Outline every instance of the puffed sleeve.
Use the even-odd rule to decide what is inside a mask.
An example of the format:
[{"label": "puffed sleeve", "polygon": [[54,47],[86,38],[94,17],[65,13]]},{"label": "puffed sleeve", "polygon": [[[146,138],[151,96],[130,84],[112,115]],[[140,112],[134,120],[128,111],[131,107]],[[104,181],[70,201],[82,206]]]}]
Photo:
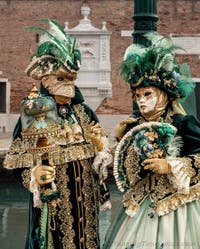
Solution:
[{"label": "puffed sleeve", "polygon": [[190,188],[195,185],[199,183],[200,169],[200,122],[195,117],[188,115],[185,116],[177,115],[174,120],[173,125],[177,127],[177,135],[181,137],[182,141],[182,145],[180,151],[180,156],[175,158],[168,158],[168,162],[171,167],[172,174],[169,177],[173,184],[177,189],[179,193],[187,194],[190,192]]}]

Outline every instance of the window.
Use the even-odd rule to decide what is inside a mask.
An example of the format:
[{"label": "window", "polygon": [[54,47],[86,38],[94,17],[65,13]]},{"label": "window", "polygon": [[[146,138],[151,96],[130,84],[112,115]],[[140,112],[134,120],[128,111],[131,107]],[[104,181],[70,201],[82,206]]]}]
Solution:
[{"label": "window", "polygon": [[0,82],[0,113],[6,113],[6,82]]}]

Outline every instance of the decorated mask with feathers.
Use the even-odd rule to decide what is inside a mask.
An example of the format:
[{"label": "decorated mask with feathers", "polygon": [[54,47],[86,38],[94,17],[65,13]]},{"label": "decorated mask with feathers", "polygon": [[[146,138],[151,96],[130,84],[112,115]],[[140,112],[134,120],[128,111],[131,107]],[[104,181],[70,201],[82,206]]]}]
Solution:
[{"label": "decorated mask with feathers", "polygon": [[151,32],[144,35],[149,40],[151,45],[148,47],[143,46],[139,44],[132,44],[127,48],[125,53],[123,62],[121,63],[120,72],[125,81],[129,83],[133,91],[138,87],[151,86],[155,86],[160,88],[166,92],[170,98],[175,99],[179,99],[186,98],[193,90],[195,85],[192,79],[190,74],[190,70],[187,64],[180,65],[173,55],[174,51],[181,48],[173,44],[170,37],[164,37],[155,32]]}]

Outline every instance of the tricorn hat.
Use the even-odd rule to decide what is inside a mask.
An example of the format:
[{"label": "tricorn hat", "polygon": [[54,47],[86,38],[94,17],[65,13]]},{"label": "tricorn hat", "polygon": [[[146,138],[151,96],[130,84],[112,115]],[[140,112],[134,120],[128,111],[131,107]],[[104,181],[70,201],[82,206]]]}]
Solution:
[{"label": "tricorn hat", "polygon": [[74,37],[73,42],[71,39],[65,32],[61,26],[54,20],[50,19],[40,19],[39,21],[44,23],[48,23],[50,27],[49,31],[38,27],[32,26],[27,27],[28,30],[32,30],[41,33],[42,35],[40,39],[40,43],[35,54],[32,54],[31,61],[26,70],[27,75],[32,77],[35,79],[40,79],[44,76],[50,74],[67,74],[69,78],[75,79],[77,72],[80,68],[81,57],[80,50],[76,46],[76,40]]}]

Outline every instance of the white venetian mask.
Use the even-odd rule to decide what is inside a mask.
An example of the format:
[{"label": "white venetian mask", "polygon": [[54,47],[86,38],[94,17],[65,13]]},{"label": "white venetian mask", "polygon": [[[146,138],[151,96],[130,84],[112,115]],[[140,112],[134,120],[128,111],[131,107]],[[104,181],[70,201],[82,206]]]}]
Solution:
[{"label": "white venetian mask", "polygon": [[143,88],[136,89],[136,95],[135,93],[136,102],[138,106],[141,113],[141,114],[146,113],[148,113],[154,110],[157,102],[158,97],[157,99],[156,93],[152,87],[141,87]]}]

